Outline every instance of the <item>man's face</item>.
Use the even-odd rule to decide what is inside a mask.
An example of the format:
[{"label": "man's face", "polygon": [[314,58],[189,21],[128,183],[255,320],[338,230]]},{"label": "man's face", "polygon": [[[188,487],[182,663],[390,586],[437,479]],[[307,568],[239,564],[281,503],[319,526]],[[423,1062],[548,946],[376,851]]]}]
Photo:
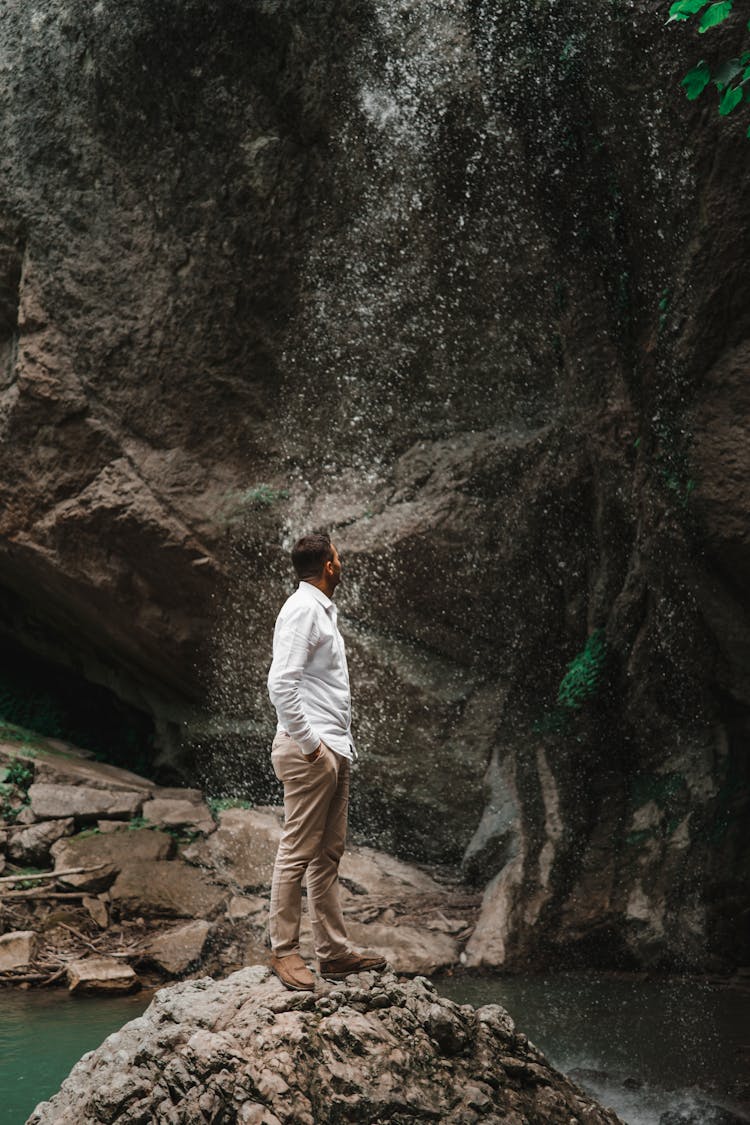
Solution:
[{"label": "man's face", "polygon": [[336,547],[332,544],[333,557],[328,564],[330,578],[333,588],[337,586],[341,580],[341,576],[342,568],[340,559]]}]

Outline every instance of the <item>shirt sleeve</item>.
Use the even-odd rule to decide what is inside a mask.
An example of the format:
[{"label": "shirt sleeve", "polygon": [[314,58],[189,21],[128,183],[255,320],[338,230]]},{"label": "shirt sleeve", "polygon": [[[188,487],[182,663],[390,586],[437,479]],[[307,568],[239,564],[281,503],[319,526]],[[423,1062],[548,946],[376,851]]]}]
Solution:
[{"label": "shirt sleeve", "polygon": [[287,619],[280,622],[274,640],[273,660],[268,675],[268,694],[277,712],[280,724],[305,753],[310,754],[316,749],[321,740],[313,730],[305,714],[300,691],[300,685],[303,671],[319,639],[312,609],[305,608],[296,612]]}]

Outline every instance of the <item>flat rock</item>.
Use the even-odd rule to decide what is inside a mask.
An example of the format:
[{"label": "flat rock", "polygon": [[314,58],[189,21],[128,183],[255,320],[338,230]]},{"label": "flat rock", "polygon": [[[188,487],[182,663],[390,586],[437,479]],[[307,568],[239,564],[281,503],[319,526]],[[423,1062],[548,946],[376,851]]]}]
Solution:
[{"label": "flat rock", "polygon": [[214,869],[219,875],[244,890],[257,890],[270,887],[275,857],[281,835],[281,824],[275,812],[257,809],[227,809],[219,813],[219,827],[209,838],[183,848],[182,855],[191,863]]},{"label": "flat rock", "polygon": [[208,977],[160,989],[144,1014],[110,1036],[100,1048],[83,1056],[53,1100],[39,1104],[26,1125],[96,1125],[107,1122],[182,1122],[215,1121],[299,1125],[313,1125],[317,1122],[444,1121],[457,1125],[543,1122],[547,1125],[569,1125],[571,1119],[589,1125],[618,1125],[618,1119],[551,1066],[498,1004],[476,1009],[442,998],[426,979],[398,980],[393,973],[360,974],[319,992],[290,992],[263,966],[253,965],[216,982]]},{"label": "flat rock", "polygon": [[44,739],[40,736],[39,740],[43,745],[33,747],[33,752],[16,743],[0,743],[0,762],[21,759],[34,766],[35,781],[40,782],[79,785],[108,790],[140,791],[148,795],[155,787],[153,782],[131,771],[110,764],[92,760],[86,756],[88,752],[60,740]]},{"label": "flat rock", "polygon": [[172,798],[158,797],[148,801],[143,805],[142,814],[145,820],[161,827],[188,828],[207,834],[212,833],[216,826],[209,809],[204,803],[182,798]]},{"label": "flat rock", "polygon": [[176,976],[186,971],[200,961],[208,938],[213,928],[207,921],[199,919],[165,932],[149,940],[142,948],[143,954],[169,974]]},{"label": "flat rock", "polygon": [[37,934],[33,931],[14,931],[0,936],[0,972],[4,972],[25,967],[33,961],[36,955],[37,943]]},{"label": "flat rock", "polygon": [[[59,840],[51,849],[56,871],[78,867],[92,867],[100,863],[107,863],[117,874],[124,868],[144,862],[166,860],[175,852],[175,842],[168,834],[152,829],[129,829],[120,833],[79,835]],[[93,874],[67,875],[64,881],[74,887],[89,888]]]},{"label": "flat rock", "polygon": [[139,813],[144,800],[143,792],[128,790],[112,790],[83,785],[71,785],[36,781],[29,789],[32,810],[38,819],[46,819],[73,816],[80,822],[94,821],[98,818],[131,818]]},{"label": "flat rock", "polygon": [[93,957],[71,962],[66,969],[69,991],[73,993],[128,993],[140,987],[140,982],[134,970],[125,962],[105,957]]},{"label": "flat rock", "polygon": [[355,893],[389,897],[396,897],[405,893],[433,894],[439,897],[444,894],[444,889],[429,875],[418,868],[381,851],[367,847],[346,849],[340,863],[339,874],[341,882]]},{"label": "flat rock", "polygon": [[179,859],[169,860],[146,860],[124,865],[110,890],[111,900],[129,915],[200,918],[212,916],[224,902],[227,894],[202,872]]},{"label": "flat rock", "polygon": [[346,926],[349,937],[355,945],[382,954],[397,973],[420,974],[428,976],[440,970],[454,965],[458,962],[460,950],[458,944],[450,935],[416,927],[408,924],[359,923],[347,919]]},{"label": "flat rock", "polygon": [[201,805],[205,805],[205,796],[202,790],[185,787],[169,787],[155,786],[151,795],[152,799],[182,800]]},{"label": "flat rock", "polygon": [[73,833],[75,826],[75,819],[70,817],[38,822],[12,832],[8,846],[8,855],[17,864],[28,866],[44,866],[48,861],[51,847],[60,839]]}]

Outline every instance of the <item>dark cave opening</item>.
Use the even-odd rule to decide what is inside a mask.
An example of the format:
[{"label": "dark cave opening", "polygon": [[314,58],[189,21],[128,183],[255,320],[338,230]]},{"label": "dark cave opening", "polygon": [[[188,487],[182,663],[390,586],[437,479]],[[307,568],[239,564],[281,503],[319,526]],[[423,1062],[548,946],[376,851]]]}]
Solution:
[{"label": "dark cave opening", "polygon": [[151,716],[125,702],[107,687],[94,683],[72,670],[29,651],[7,634],[0,641],[0,738],[7,738],[10,732],[3,733],[1,725],[10,723],[48,737],[69,741],[90,752],[96,759],[129,769],[147,777],[154,777],[156,753],[154,720]]}]

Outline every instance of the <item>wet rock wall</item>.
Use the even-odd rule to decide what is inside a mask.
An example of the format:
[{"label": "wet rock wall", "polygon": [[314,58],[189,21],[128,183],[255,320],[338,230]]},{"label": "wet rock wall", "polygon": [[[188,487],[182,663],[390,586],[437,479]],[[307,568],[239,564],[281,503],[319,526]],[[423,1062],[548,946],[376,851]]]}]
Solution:
[{"label": "wet rock wall", "polygon": [[[3,491],[0,570],[8,592],[4,631],[81,669],[156,717],[163,763],[229,787],[268,799],[267,745],[272,725],[263,684],[275,611],[290,587],[286,549],[310,525],[331,528],[345,561],[340,607],[348,641],[362,755],[352,820],[370,840],[406,856],[457,863],[487,892],[471,955],[475,963],[737,964],[747,957],[747,778],[746,419],[745,186],[742,129],[682,100],[675,88],[695,49],[683,29],[665,29],[656,1],[606,13],[592,3],[276,5],[199,2],[86,6],[48,2],[33,9],[10,3],[0,26],[6,73],[1,190]],[[604,656],[579,662],[570,708],[557,701],[566,669],[596,633]]]}]

